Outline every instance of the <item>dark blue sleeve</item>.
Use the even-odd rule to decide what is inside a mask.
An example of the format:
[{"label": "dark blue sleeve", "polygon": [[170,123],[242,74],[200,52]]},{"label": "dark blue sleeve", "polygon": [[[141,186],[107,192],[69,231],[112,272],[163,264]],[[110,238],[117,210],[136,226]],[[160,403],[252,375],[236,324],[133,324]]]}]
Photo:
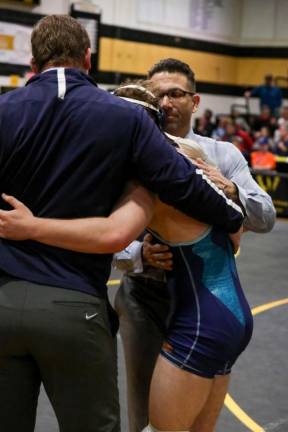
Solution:
[{"label": "dark blue sleeve", "polygon": [[224,193],[217,188],[202,172],[186,158],[178,153],[176,149],[170,144],[144,111],[139,109],[138,114],[138,123],[135,131],[133,153],[132,155],[134,172],[139,181],[150,190],[157,194],[162,201],[173,206],[194,218],[211,225],[217,225],[229,232],[236,232],[240,227],[243,221],[243,214],[241,208],[225,197]]}]

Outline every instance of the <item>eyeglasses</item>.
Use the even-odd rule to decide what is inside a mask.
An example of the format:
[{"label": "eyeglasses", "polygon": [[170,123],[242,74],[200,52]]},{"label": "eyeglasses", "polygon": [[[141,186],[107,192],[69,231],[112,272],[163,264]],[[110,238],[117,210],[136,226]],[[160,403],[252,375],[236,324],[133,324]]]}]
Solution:
[{"label": "eyeglasses", "polygon": [[185,97],[188,94],[193,96],[196,93],[177,88],[173,88],[166,91],[167,92],[158,93],[157,95],[159,99],[160,100],[162,100],[166,95],[170,101],[173,101],[178,100]]}]

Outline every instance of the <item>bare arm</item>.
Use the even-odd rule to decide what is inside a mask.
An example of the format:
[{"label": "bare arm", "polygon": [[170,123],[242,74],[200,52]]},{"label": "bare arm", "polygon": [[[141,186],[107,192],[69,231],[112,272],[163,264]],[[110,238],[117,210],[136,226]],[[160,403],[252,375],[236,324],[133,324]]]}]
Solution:
[{"label": "bare arm", "polygon": [[133,184],[129,186],[127,190],[118,203],[116,207],[109,217],[96,217],[70,220],[56,219],[48,219],[35,217],[25,205],[13,197],[4,195],[3,199],[9,203],[14,209],[10,211],[0,210],[0,237],[12,240],[33,240],[50,245],[79,252],[88,253],[111,253],[119,251],[124,248],[140,234],[151,219],[154,205],[154,199],[153,195],[140,185]]}]

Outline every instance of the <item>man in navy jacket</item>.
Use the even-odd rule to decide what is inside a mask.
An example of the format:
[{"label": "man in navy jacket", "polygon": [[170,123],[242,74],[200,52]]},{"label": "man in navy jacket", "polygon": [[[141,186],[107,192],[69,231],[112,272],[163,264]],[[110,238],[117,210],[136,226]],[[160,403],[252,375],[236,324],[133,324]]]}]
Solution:
[{"label": "man in navy jacket", "polygon": [[[52,16],[42,19],[36,26],[31,36],[33,58],[32,67],[36,74],[24,88],[6,94],[0,98],[0,191],[14,196],[29,206],[36,216],[52,218],[72,218],[109,215],[127,180],[137,178],[145,187],[158,194],[161,200],[204,222],[221,226],[229,232],[236,232],[244,219],[241,209],[230,201],[194,166],[169,145],[144,110],[98,89],[87,73],[90,67],[90,43],[87,33],[75,19],[65,16]],[[1,239],[0,244],[0,306],[3,311],[0,318],[0,423],[3,430],[16,431],[29,432],[34,430],[36,409],[40,383],[43,383],[57,416],[61,431],[119,431],[119,411],[117,385],[115,330],[113,326],[115,316],[107,301],[106,284],[110,270],[111,256],[72,252],[30,241],[19,242]],[[7,209],[5,202],[0,200],[0,208]]]}]

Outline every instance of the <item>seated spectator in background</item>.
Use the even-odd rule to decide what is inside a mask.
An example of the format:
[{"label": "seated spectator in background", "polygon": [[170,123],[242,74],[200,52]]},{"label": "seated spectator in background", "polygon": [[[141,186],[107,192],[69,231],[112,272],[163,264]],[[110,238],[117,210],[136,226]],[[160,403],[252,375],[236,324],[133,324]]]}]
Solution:
[{"label": "seated spectator in background", "polygon": [[256,132],[260,131],[262,127],[268,127],[270,130],[272,136],[274,132],[277,127],[277,119],[273,116],[271,114],[271,109],[267,106],[263,106],[261,109],[260,115],[255,118],[252,127],[253,131]]},{"label": "seated spectator in background", "polygon": [[212,121],[213,113],[210,109],[206,109],[200,118],[196,118],[195,121],[194,132],[202,136],[211,137],[212,133],[216,126],[215,125]]},{"label": "seated spectator in background", "polygon": [[238,125],[233,124],[232,119],[231,121],[227,123],[225,133],[222,139],[225,141],[227,141],[231,142],[232,138],[236,136],[241,137],[242,141],[240,151],[243,153],[244,157],[248,156],[250,153],[252,149],[253,145],[253,141],[249,134],[245,131],[241,129]]},{"label": "seated spectator in background", "polygon": [[279,131],[279,137],[277,141],[275,141],[275,153],[280,156],[288,156],[288,126],[280,126]]},{"label": "seated spectator in background", "polygon": [[257,170],[275,170],[276,168],[276,160],[275,156],[269,149],[269,143],[265,141],[268,139],[263,137],[261,142],[263,143],[259,144],[259,149],[252,152],[250,156],[250,160],[252,169]]},{"label": "seated spectator in background", "polygon": [[260,131],[255,133],[256,140],[255,141],[253,146],[253,150],[257,150],[264,144],[268,144],[269,146],[269,150],[273,151],[273,141],[270,134],[270,130],[268,127],[264,126],[263,126]]},{"label": "seated spectator in background", "polygon": [[237,148],[238,148],[239,151],[242,151],[243,141],[243,139],[239,136],[235,135],[231,137],[231,143]]},{"label": "seated spectator in background", "polygon": [[265,75],[265,80],[263,84],[245,92],[244,95],[246,98],[255,97],[253,96],[259,97],[260,111],[264,106],[268,106],[270,109],[272,114],[278,116],[282,103],[282,93],[281,89],[274,84],[274,77],[270,74]]},{"label": "seated spectator in background", "polygon": [[288,127],[288,106],[284,106],[281,110],[281,114],[277,122],[278,127],[279,128],[275,130],[274,137],[274,141],[279,141],[280,137],[280,127],[283,126]]},{"label": "seated spectator in background", "polygon": [[234,124],[238,125],[241,129],[249,133],[250,133],[251,129],[247,121],[246,120],[237,109],[233,108],[231,110],[231,117],[234,123]]},{"label": "seated spectator in background", "polygon": [[231,123],[231,118],[228,116],[219,116],[218,121],[218,123],[212,134],[212,138],[221,141],[226,133],[226,127],[229,122]]},{"label": "seated spectator in background", "polygon": [[284,124],[288,126],[288,106],[286,105],[287,106],[283,106],[280,113],[280,116],[277,123],[278,123],[279,126],[285,125]]},{"label": "seated spectator in background", "polygon": [[247,161],[249,166],[250,166],[250,154],[243,151],[243,140],[240,136],[236,135],[232,136],[231,136],[230,140],[233,145],[241,152]]}]

